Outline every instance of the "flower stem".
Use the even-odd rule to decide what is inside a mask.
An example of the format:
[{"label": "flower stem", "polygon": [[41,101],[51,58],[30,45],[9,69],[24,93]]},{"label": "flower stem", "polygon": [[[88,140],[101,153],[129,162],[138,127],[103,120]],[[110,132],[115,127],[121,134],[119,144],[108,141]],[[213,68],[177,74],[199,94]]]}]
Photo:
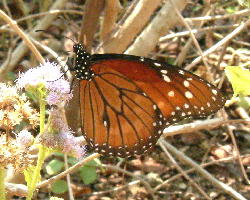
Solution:
[{"label": "flower stem", "polygon": [[28,195],[26,199],[27,200],[31,200],[34,192],[36,188],[36,186],[40,179],[40,172],[43,165],[44,161],[46,157],[46,147],[41,146],[39,149],[39,151],[37,163],[36,167],[33,174],[33,178],[29,188]]},{"label": "flower stem", "polygon": [[43,97],[41,97],[40,104],[40,133],[38,134],[42,134],[44,133],[45,119],[45,111],[46,103]]},{"label": "flower stem", "polygon": [[0,167],[0,199],[2,200],[6,200],[6,196],[5,185],[5,180],[4,182],[5,178],[5,174],[6,176],[5,171],[6,171],[5,169]]},{"label": "flower stem", "polygon": [[[32,180],[28,188],[28,195],[26,199],[27,200],[31,200],[34,192],[36,188],[37,183],[40,181],[40,172],[42,168],[44,161],[46,157],[46,147],[42,146],[40,146],[38,156],[37,164],[33,173]],[[45,121],[45,112],[46,102],[45,102],[43,97],[41,97],[40,100],[40,133],[38,134],[42,134],[44,133]]]}]

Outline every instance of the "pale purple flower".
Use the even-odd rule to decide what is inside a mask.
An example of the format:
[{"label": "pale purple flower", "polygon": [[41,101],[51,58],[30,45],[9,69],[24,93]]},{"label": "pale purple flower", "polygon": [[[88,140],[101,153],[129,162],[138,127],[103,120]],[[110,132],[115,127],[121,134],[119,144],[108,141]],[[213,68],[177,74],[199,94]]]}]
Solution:
[{"label": "pale purple flower", "polygon": [[23,147],[25,148],[31,146],[33,144],[34,138],[31,133],[27,130],[23,130],[21,131],[16,135],[16,139],[17,143],[18,144]]},{"label": "pale purple flower", "polygon": [[55,131],[60,132],[62,131],[67,132],[69,131],[69,128],[65,120],[66,120],[64,116],[64,111],[60,109],[57,109],[53,108],[50,110],[50,114],[49,119],[51,125],[50,125]]},{"label": "pale purple flower", "polygon": [[48,104],[51,105],[55,105],[65,101],[71,100],[72,96],[70,89],[70,85],[68,81],[63,77],[63,74],[60,69],[60,66],[55,63],[52,63],[48,61],[47,60],[44,64],[40,64],[38,67],[29,69],[27,72],[20,74],[19,78],[17,80],[17,84],[19,88],[33,88],[44,87],[46,90],[47,97],[46,98]]},{"label": "pale purple flower", "polygon": [[78,138],[73,136],[73,135],[70,131],[66,132],[63,131],[58,134],[45,133],[41,135],[39,135],[39,137],[38,141],[45,146],[52,149],[58,150],[66,154],[72,155],[73,156],[79,159],[83,157],[86,153],[86,148]]}]

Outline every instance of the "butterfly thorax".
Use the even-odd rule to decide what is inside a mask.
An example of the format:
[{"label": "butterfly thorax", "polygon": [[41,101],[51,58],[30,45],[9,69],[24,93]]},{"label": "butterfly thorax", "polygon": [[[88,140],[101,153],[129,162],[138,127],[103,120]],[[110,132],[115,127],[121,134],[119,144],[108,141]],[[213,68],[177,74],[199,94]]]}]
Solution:
[{"label": "butterfly thorax", "polygon": [[75,64],[71,71],[75,71],[76,73],[76,78],[82,80],[91,80],[94,75],[94,72],[90,69],[91,55],[85,50],[81,44],[75,44],[73,47],[73,51],[76,55]]}]

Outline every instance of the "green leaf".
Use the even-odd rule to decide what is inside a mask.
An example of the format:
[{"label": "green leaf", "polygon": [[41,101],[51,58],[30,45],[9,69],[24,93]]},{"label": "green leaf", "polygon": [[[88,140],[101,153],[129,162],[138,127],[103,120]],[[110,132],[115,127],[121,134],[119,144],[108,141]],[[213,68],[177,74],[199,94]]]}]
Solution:
[{"label": "green leaf", "polygon": [[59,181],[55,181],[51,186],[52,193],[53,192],[57,194],[61,194],[67,192],[68,189],[66,181],[62,180],[57,180]]},{"label": "green leaf", "polygon": [[99,160],[97,159],[98,160],[94,160],[96,159],[92,160],[85,164],[84,166],[80,168],[80,174],[81,178],[85,185],[86,184],[90,184],[92,183],[97,179],[96,166],[97,165],[99,164]]},{"label": "green leaf", "polygon": [[9,80],[14,81],[16,78],[16,74],[12,72],[8,72],[7,74],[7,78],[6,76],[7,80]]},{"label": "green leaf", "polygon": [[49,175],[53,175],[56,174],[62,170],[64,166],[64,163],[62,161],[55,159],[51,160],[46,166],[46,171]]},{"label": "green leaf", "polygon": [[242,67],[236,66],[227,66],[225,70],[226,75],[231,83],[234,91],[234,96],[232,97],[241,96],[245,96],[250,95],[250,72],[249,70]]},{"label": "green leaf", "polygon": [[239,99],[237,103],[239,106],[244,108],[245,109],[249,109],[250,107],[250,98],[248,97],[239,97]]},{"label": "green leaf", "polygon": [[230,14],[232,14],[236,12],[237,10],[236,6],[230,6],[226,8],[226,11]]},{"label": "green leaf", "polygon": [[77,159],[73,157],[69,157],[68,159],[68,163],[72,165],[74,165],[79,161]]},{"label": "green leaf", "polygon": [[[30,165],[29,167],[24,170],[25,182],[26,180],[27,184],[28,189],[29,189],[33,179],[34,173],[36,167],[34,165]],[[41,175],[39,175],[38,180],[39,183],[41,180]]]}]

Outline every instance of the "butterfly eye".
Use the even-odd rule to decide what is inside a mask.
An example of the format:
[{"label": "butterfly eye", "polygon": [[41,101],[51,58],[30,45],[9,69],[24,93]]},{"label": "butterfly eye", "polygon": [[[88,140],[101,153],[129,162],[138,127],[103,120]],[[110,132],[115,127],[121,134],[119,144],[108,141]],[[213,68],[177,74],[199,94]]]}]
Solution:
[{"label": "butterfly eye", "polygon": [[219,110],[224,105],[225,100],[220,91],[214,86],[197,76],[187,71],[171,65],[146,58],[129,55],[119,54],[103,54],[89,55],[80,45],[76,45],[75,49],[77,66],[80,70],[76,71],[76,75],[80,80],[80,104],[82,131],[85,138],[92,149],[104,155],[126,157],[136,154],[141,154],[146,152],[152,148],[162,134],[164,128],[185,119],[198,118],[205,117]]}]

